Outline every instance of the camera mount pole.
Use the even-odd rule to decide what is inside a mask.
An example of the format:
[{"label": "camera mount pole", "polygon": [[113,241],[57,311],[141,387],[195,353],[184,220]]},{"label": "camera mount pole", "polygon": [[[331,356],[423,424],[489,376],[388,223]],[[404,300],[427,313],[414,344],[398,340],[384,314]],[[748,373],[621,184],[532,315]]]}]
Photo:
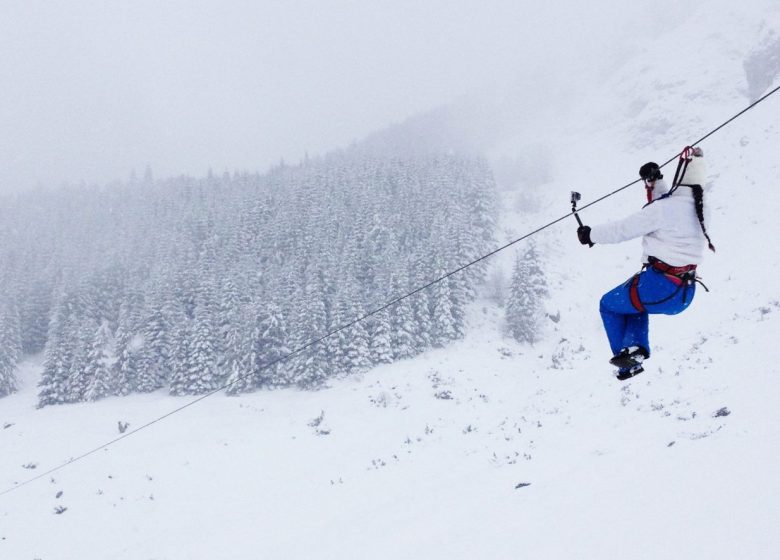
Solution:
[{"label": "camera mount pole", "polygon": [[570,201],[572,205],[572,212],[578,223],[581,228],[584,225],[577,213],[576,206],[577,202],[581,199],[581,194],[575,191],[571,191],[571,197]]},{"label": "camera mount pole", "polygon": [[[570,201],[572,205],[572,212],[578,223],[580,227],[585,227],[582,221],[578,215],[576,207],[577,202],[581,199],[581,194],[575,191],[571,191],[571,196]],[[589,242],[589,247],[591,247],[595,244]]]}]

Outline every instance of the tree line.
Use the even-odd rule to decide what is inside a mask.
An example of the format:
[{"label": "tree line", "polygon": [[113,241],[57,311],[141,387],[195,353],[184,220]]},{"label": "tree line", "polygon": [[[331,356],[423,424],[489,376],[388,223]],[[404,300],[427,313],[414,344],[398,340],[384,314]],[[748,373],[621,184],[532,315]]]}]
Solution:
[{"label": "tree line", "polygon": [[318,387],[334,376],[348,375],[411,356],[464,335],[464,312],[485,272],[483,263],[465,270],[285,360],[286,354],[493,249],[496,209],[494,180],[487,164],[481,159],[454,154],[395,158],[345,151],[293,165],[280,165],[265,174],[227,174],[154,180],[148,171],[141,179],[97,187],[71,187],[53,191],[43,190],[7,198],[0,209],[0,282],[0,396],[14,390],[13,368],[22,355],[44,351],[44,369],[39,388],[40,406],[165,389],[174,395],[200,394],[228,384],[229,394],[283,386]]}]

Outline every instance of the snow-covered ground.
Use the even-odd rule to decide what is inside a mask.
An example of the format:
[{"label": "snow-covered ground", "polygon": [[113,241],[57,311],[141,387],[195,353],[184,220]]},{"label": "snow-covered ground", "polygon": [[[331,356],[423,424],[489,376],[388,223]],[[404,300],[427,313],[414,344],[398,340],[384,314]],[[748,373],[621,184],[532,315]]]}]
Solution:
[{"label": "snow-covered ground", "polygon": [[[775,331],[780,304],[740,311],[726,324],[698,325],[695,330],[658,333],[653,368],[631,382],[621,384],[610,377],[596,320],[584,305],[562,310],[562,320],[549,342],[530,349],[508,342],[496,328],[500,318],[496,309],[474,310],[472,334],[465,340],[412,361],[378,368],[361,379],[346,379],[321,392],[282,391],[207,400],[102,452],[2,497],[0,533],[3,558],[431,558],[710,557],[716,554],[745,558],[773,558],[780,546],[776,523],[780,516],[779,447]],[[22,391],[3,403],[3,484],[7,487],[117,434],[118,420],[138,426],[184,401],[161,394],[34,410],[33,367]],[[557,348],[566,348],[566,355],[552,367]]]},{"label": "snow-covered ground", "polygon": [[[776,558],[780,552],[780,408],[776,402],[780,387],[780,296],[776,293],[779,190],[780,92],[702,144],[711,175],[712,238],[718,249],[699,270],[712,293],[699,289],[692,307],[681,316],[651,318],[652,357],[643,375],[622,384],[611,377],[608,349],[597,312],[599,295],[639,269],[639,242],[587,249],[577,243],[573,219],[543,233],[551,295],[547,310],[561,320],[546,320],[544,340],[534,346],[518,345],[502,333],[502,310],[485,297],[471,308],[466,339],[411,360],[374,369],[362,377],[339,380],[319,392],[283,390],[232,397],[214,396],[72,465],[0,497],[0,558],[6,559],[425,558]],[[587,100],[588,110],[556,144],[554,182],[538,188],[538,213],[514,214],[516,191],[503,191],[502,241],[523,234],[567,212],[569,189],[582,191],[584,204],[633,179],[637,168],[648,159],[662,161],[748,104],[743,59],[762,38],[759,20],[733,16],[732,35],[699,33],[703,54],[687,66],[670,58],[676,44],[657,40]],[[162,393],[108,399],[96,403],[35,408],[39,358],[23,364],[20,392],[0,401],[0,492],[118,436],[118,421],[137,427],[188,402]],[[644,189],[637,185],[582,213],[585,223],[595,223],[639,209]],[[495,266],[509,268],[512,250],[495,257]],[[777,24],[777,10],[764,16]]]},{"label": "snow-covered ground", "polygon": [[[768,311],[745,309],[727,323],[657,335],[663,345],[646,374],[622,385],[609,376],[596,321],[583,310],[562,310],[562,316],[584,314],[580,321],[565,321],[549,342],[527,349],[508,342],[496,328],[500,316],[495,309],[474,310],[472,334],[464,341],[409,362],[375,369],[362,379],[342,380],[323,392],[279,391],[205,401],[102,452],[2,497],[0,533],[3,558],[429,558],[710,557],[716,554],[745,558],[773,558],[780,545],[775,523],[780,519],[779,440],[776,403],[778,350],[773,345],[779,306],[770,304]],[[3,404],[3,483],[7,487],[117,434],[118,420],[137,426],[183,402],[162,393],[33,411],[32,371],[23,390]],[[556,348],[567,348],[567,355],[552,368]]]}]

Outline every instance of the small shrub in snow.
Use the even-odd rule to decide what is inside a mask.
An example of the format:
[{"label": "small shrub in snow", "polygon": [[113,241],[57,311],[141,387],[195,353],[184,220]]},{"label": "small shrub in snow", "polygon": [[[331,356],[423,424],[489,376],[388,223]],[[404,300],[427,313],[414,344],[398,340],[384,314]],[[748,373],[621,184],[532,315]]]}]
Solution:
[{"label": "small shrub in snow", "polygon": [[321,414],[317,417],[312,420],[308,423],[308,426],[316,428],[319,427],[322,422],[324,418],[324,411],[321,411]]}]

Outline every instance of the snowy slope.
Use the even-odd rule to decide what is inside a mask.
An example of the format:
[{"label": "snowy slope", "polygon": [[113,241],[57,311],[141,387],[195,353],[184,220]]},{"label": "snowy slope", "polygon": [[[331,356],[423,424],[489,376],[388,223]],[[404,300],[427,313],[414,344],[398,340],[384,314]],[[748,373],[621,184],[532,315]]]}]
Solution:
[{"label": "snowy slope", "polygon": [[[544,232],[539,243],[546,248],[552,296],[547,308],[561,320],[547,323],[545,340],[533,347],[518,345],[502,333],[501,310],[485,298],[472,307],[467,339],[412,360],[383,367],[318,392],[276,391],[234,397],[215,396],[50,476],[0,497],[0,559],[399,558],[776,558],[780,549],[780,465],[779,348],[780,298],[774,288],[780,260],[776,250],[780,132],[780,93],[703,143],[712,179],[713,240],[719,250],[700,269],[711,294],[700,289],[690,310],[675,318],[651,318],[653,356],[644,375],[622,385],[610,376],[607,346],[596,309],[599,296],[638,269],[639,242],[588,249],[577,244],[573,219]],[[772,2],[751,2],[757,10],[701,10],[682,19],[582,100],[581,121],[564,123],[553,154],[554,180],[538,191],[538,213],[513,214],[515,192],[507,190],[500,236],[520,235],[567,212],[569,189],[581,190],[585,203],[633,179],[639,165],[648,159],[663,160],[749,103],[743,61],[779,21]],[[187,402],[161,393],[35,410],[35,385],[40,365],[34,360],[25,363],[20,392],[0,401],[0,491],[117,436],[118,420],[137,427]],[[588,224],[631,212],[642,204],[643,192],[638,185],[582,213]],[[495,259],[497,268],[512,263],[511,249]],[[691,36],[698,49],[679,58]]]}]

